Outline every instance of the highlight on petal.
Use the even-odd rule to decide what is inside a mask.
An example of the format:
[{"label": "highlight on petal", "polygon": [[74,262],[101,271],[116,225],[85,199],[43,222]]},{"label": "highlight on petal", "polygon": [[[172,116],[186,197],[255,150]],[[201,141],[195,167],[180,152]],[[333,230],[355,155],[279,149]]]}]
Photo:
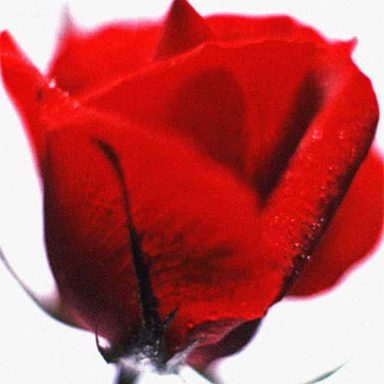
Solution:
[{"label": "highlight on petal", "polygon": [[168,58],[194,48],[204,42],[208,40],[213,36],[203,17],[198,14],[186,0],[174,0],[170,10],[167,16],[162,29],[162,33],[156,49],[155,58],[159,59]]},{"label": "highlight on petal", "polygon": [[382,234],[383,229],[384,205],[384,164],[382,156],[373,147],[356,174],[345,197],[315,249],[311,260],[301,273],[300,277],[288,293],[293,296],[305,296],[315,294],[330,288],[335,285],[344,274],[346,270],[361,260],[370,253]]}]

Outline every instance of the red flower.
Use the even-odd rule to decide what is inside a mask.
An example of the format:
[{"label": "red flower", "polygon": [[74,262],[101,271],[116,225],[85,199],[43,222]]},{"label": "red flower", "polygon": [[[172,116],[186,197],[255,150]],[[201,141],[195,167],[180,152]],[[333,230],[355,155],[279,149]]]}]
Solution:
[{"label": "red flower", "polygon": [[[349,266],[365,255],[378,237],[382,224],[381,190],[369,186],[382,183],[381,161],[374,152],[367,158],[339,212],[319,243],[320,239],[368,151],[378,119],[378,107],[370,82],[350,60],[351,43],[329,42],[312,29],[285,17],[251,18],[228,16],[201,18],[184,0],[175,0],[165,23],[142,25],[138,30],[127,24],[112,25],[93,32],[82,32],[71,26],[64,33],[47,76],[43,76],[26,59],[6,32],[1,35],[1,64],[5,84],[25,122],[44,185],[45,235],[49,260],[58,285],[67,318],[83,328],[98,332],[110,340],[115,354],[156,342],[164,336],[167,357],[198,340],[188,358],[191,364],[202,367],[218,357],[237,351],[251,337],[258,319],[264,316],[269,307],[285,294],[313,253],[312,264],[293,288],[294,295],[311,294],[332,285]],[[369,236],[365,239],[357,228],[368,225]],[[362,197],[361,212],[352,203]],[[174,317],[165,328],[162,324],[172,312]],[[347,225],[353,216],[361,225]]]}]

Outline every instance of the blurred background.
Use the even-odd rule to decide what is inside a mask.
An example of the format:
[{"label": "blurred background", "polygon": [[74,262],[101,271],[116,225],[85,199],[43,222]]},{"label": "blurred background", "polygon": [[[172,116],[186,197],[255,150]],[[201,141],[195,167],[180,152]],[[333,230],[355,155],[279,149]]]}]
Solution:
[{"label": "blurred background", "polygon": [[[217,364],[216,373],[224,384],[300,384],[346,362],[344,367],[326,382],[332,384],[376,384],[384,382],[384,271],[383,242],[374,253],[349,276],[345,277],[337,288],[314,299],[298,300],[286,299],[271,309],[257,337],[241,352]],[[93,335],[64,326],[45,315],[24,293],[1,264],[0,266],[0,382],[5,384],[38,383],[70,384],[77,383],[107,384],[113,382],[114,369],[104,363],[97,351]],[[41,192],[27,144],[20,122],[3,89],[0,84],[0,244],[17,271],[38,291],[45,292],[50,286],[50,274],[45,260],[42,237]],[[241,0],[190,0],[191,4],[202,14],[220,13],[263,14],[288,14],[315,27],[331,38],[344,39],[359,38],[354,54],[355,61],[372,80],[383,112],[384,108],[384,2],[380,0],[353,1],[349,0],[300,0],[249,1]],[[57,0],[14,0],[0,3],[0,30],[8,29],[35,64],[42,70],[46,68],[60,29],[64,7],[68,10],[78,24],[91,28],[107,21],[132,19],[134,23],[143,18],[160,18],[170,5],[170,0],[100,0],[96,2],[88,0],[61,1]],[[383,150],[384,128],[380,123],[377,138]]]}]

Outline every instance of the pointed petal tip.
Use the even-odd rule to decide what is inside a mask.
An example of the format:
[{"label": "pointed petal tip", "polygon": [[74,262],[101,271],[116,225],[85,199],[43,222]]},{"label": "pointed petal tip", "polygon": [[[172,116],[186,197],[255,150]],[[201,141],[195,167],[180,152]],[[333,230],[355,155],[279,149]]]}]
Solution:
[{"label": "pointed petal tip", "polygon": [[162,59],[167,58],[193,48],[210,39],[213,35],[203,17],[185,0],[174,0],[165,19],[163,30],[154,57],[157,59]]},{"label": "pointed petal tip", "polygon": [[358,39],[357,37],[353,37],[353,38],[347,41],[346,44],[346,45],[350,47],[351,53],[354,50],[358,43]]},{"label": "pointed petal tip", "polygon": [[8,53],[17,50],[18,48],[13,38],[9,32],[7,31],[9,30],[4,30],[0,32],[0,53],[2,58],[5,53]]},{"label": "pointed petal tip", "polygon": [[[50,79],[44,76],[19,47],[11,35],[7,32],[1,34],[0,39],[0,65],[3,84],[19,115],[22,119],[24,124],[24,128],[31,142],[32,149],[40,166],[44,155],[45,141],[44,137],[48,122],[56,122],[59,115],[57,111],[63,109],[67,112],[72,109],[74,104],[69,102],[65,94],[57,87],[52,87]],[[50,120],[50,113],[54,114],[55,118]]]},{"label": "pointed petal tip", "polygon": [[25,54],[18,45],[12,35],[7,31],[5,31],[0,34],[0,66],[4,84],[5,87],[13,98],[15,97],[15,92],[18,92],[16,99],[19,98],[28,93],[24,88],[24,92],[22,92],[23,88],[21,81],[21,75],[27,76],[27,73],[29,78],[36,78],[35,72],[37,71]]},{"label": "pointed petal tip", "polygon": [[80,28],[78,26],[75,21],[68,4],[65,4],[62,9],[61,14],[61,25],[59,31],[59,35],[60,39],[65,39],[78,33]]},{"label": "pointed petal tip", "polygon": [[22,62],[26,63],[31,64],[29,60],[19,46],[14,38],[9,31],[5,30],[0,33],[0,67],[2,71],[3,77],[6,70],[11,71],[15,68],[15,60],[18,62]]},{"label": "pointed petal tip", "polygon": [[189,8],[189,9],[194,11],[195,13],[196,11],[194,9],[187,0],[174,0],[171,5],[171,10],[179,8],[180,9],[185,9]]},{"label": "pointed petal tip", "polygon": [[350,56],[351,56],[356,47],[358,43],[358,38],[356,37],[354,37],[350,39],[345,41],[338,41],[336,44],[342,51],[345,55]]},{"label": "pointed petal tip", "polygon": [[10,33],[9,34],[8,30],[1,30],[0,33],[0,40],[1,44],[2,44],[7,41],[11,38]]}]

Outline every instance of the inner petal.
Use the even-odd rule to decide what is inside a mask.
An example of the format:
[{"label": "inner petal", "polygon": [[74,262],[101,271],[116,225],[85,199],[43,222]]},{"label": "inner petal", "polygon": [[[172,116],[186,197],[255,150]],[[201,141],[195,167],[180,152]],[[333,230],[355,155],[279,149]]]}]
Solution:
[{"label": "inner petal", "polygon": [[276,175],[283,167],[278,165],[272,173],[265,171],[276,155],[287,158],[315,112],[318,98],[308,74],[312,68],[316,47],[309,43],[300,44],[283,41],[265,41],[257,44],[225,45],[207,43],[195,50],[171,60],[155,64],[139,75],[123,78],[83,98],[82,103],[122,117],[152,126],[189,143],[218,162],[229,167],[248,184],[255,185],[261,192],[266,191],[273,185]]},{"label": "inner petal", "polygon": [[276,137],[270,152],[254,166],[253,182],[255,187],[264,198],[268,196],[278,181],[284,170],[288,166],[288,162],[295,150],[306,130],[317,113],[320,109],[323,97],[321,87],[313,73],[308,73],[300,85],[291,106],[291,109],[282,123],[280,129],[280,135]]},{"label": "inner petal", "polygon": [[165,117],[167,126],[174,131],[178,132],[198,146],[204,153],[235,170],[243,168],[244,156],[244,150],[246,143],[245,110],[245,103],[243,90],[231,71],[223,68],[210,69],[196,73],[186,80],[182,86],[171,96],[170,104],[173,106],[167,111],[169,115]]},{"label": "inner petal", "polygon": [[149,62],[154,51],[160,30],[160,26],[154,23],[142,24],[139,29],[128,22],[108,26],[90,32],[72,27],[64,31],[57,49],[50,64],[47,76],[55,79],[59,87],[74,96],[86,93],[104,83],[117,78],[122,75],[137,71]]}]

